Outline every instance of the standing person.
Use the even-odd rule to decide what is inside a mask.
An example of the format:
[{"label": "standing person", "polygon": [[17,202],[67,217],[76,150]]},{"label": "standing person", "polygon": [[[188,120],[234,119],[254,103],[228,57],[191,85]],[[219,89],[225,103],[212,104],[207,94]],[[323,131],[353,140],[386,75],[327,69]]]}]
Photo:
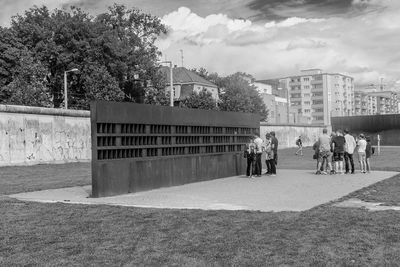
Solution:
[{"label": "standing person", "polygon": [[[331,142],[329,135],[327,134],[327,130],[325,127],[323,130],[323,134],[319,137],[318,142],[319,140],[319,160],[318,164],[317,173],[315,174],[321,174],[320,168],[323,167],[323,162],[328,162],[328,166],[330,170],[332,170],[331,159],[331,146],[330,142]],[[325,169],[322,173],[323,174],[327,174],[327,169]]]},{"label": "standing person", "polygon": [[255,134],[254,138],[254,144],[256,145],[256,149],[255,168],[255,175],[260,178],[262,170],[262,165],[261,158],[263,150],[263,141],[260,137],[259,134]]},{"label": "standing person", "polygon": [[252,178],[255,171],[255,164],[256,150],[256,146],[254,143],[254,138],[252,137],[249,138],[249,142],[246,146],[246,149],[244,155],[245,158],[247,158],[247,163],[246,176],[250,178]]},{"label": "standing person", "polygon": [[319,162],[319,140],[317,140],[313,145],[314,154],[313,156],[313,160],[314,158],[317,162],[317,167],[316,165],[317,171],[318,173],[319,168],[318,170]]},{"label": "standing person", "polygon": [[[275,135],[275,133],[276,132],[272,131],[271,132],[272,147],[274,155],[275,171],[276,169],[276,168],[278,161],[278,152],[277,154],[278,148],[278,140]],[[276,172],[275,173],[276,175]]]},{"label": "standing person", "polygon": [[336,135],[332,140],[333,153],[333,157],[335,162],[335,169],[337,173],[344,174],[343,167],[344,151],[345,143],[345,139],[342,134],[340,130],[339,129],[336,133]]},{"label": "standing person", "polygon": [[364,134],[360,134],[359,136],[359,140],[357,141],[358,149],[358,153],[360,165],[361,171],[362,173],[366,173],[366,150],[367,142],[366,142]]},{"label": "standing person", "polygon": [[330,137],[330,144],[331,150],[330,148],[331,154],[331,158],[330,156],[332,167],[332,168],[330,172],[330,174],[336,174],[335,163],[335,158],[333,156],[333,145],[332,141],[336,136],[336,132],[332,131]]},{"label": "standing person", "polygon": [[371,144],[371,140],[369,136],[367,136],[366,139],[367,144],[366,147],[366,172],[369,173],[370,173],[371,170],[370,159],[372,155],[373,153],[374,155],[374,149]]},{"label": "standing person", "polygon": [[269,132],[268,134],[267,132],[266,137],[265,148],[266,156],[267,174],[267,175],[276,176],[276,170],[275,165],[274,154],[272,146],[272,137]]},{"label": "standing person", "polygon": [[300,153],[301,156],[303,156],[303,152],[302,149],[303,149],[301,136],[300,135],[296,141],[296,145],[298,146],[298,150],[296,151],[295,155],[298,155]]},{"label": "standing person", "polygon": [[344,155],[345,163],[345,168],[346,174],[348,174],[350,170],[349,165],[350,162],[351,172],[351,174],[354,174],[354,164],[353,155],[356,144],[355,140],[353,136],[348,133],[350,132],[346,129],[344,132],[345,134],[344,139],[345,137],[345,151]]}]

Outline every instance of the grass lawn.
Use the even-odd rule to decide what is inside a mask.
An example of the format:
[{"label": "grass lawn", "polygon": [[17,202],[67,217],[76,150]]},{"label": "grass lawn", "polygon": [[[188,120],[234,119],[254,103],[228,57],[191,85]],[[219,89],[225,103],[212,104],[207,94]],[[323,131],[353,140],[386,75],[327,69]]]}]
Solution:
[{"label": "grass lawn", "polygon": [[[397,266],[400,261],[400,212],[392,211],[369,212],[363,209],[340,208],[324,205],[302,212],[291,212],[217,211],[150,209],[96,205],[89,206],[81,205],[32,203],[3,198],[0,202],[0,266],[18,266],[22,265],[45,266],[114,266],[159,265],[178,266],[275,266],[279,265],[312,266]],[[90,164],[55,166],[41,165],[33,167],[1,168],[0,188],[3,194],[84,184],[90,184]],[[364,200],[385,199],[398,202],[400,193],[400,175],[353,193],[357,196],[365,196]],[[311,169],[315,167],[311,151],[306,148],[304,157],[294,156],[294,149],[280,150],[279,168]],[[384,149],[381,156],[372,159],[383,170],[400,170],[398,163],[400,149]],[[4,180],[3,173],[8,174]],[[32,185],[23,184],[29,181]]]},{"label": "grass lawn", "polygon": [[36,165],[30,166],[20,166],[0,167],[0,195],[34,191],[67,187],[85,185],[91,184],[91,164],[87,162],[85,163],[51,164]]}]

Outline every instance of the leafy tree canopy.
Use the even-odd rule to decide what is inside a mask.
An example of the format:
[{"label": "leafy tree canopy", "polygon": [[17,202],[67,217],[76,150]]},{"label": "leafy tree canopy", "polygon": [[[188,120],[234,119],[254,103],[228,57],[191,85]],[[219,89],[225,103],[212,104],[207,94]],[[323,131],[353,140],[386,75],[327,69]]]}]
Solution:
[{"label": "leafy tree canopy", "polygon": [[[160,53],[154,43],[158,36],[166,33],[166,28],[161,23],[159,18],[143,13],[136,9],[128,9],[122,5],[114,4],[104,13],[94,17],[78,8],[72,7],[68,10],[57,10],[50,11],[44,6],[40,7],[34,6],[21,15],[13,16],[10,28],[0,28],[0,87],[9,85],[14,79],[13,68],[19,65],[21,57],[21,51],[29,51],[33,59],[45,68],[47,83],[54,107],[59,107],[63,101],[63,77],[64,71],[74,68],[81,70],[79,74],[68,73],[68,88],[70,99],[69,107],[87,107],[88,102],[93,98],[116,100],[123,98],[130,101],[143,102],[145,93],[144,89],[149,83],[157,84],[157,59]],[[1,101],[5,102],[11,96],[3,93]],[[100,81],[104,81],[108,87],[100,86]],[[8,91],[11,95],[14,91]],[[95,89],[95,85],[100,87]]]},{"label": "leafy tree canopy", "polygon": [[217,108],[217,104],[215,100],[213,99],[212,94],[205,89],[203,89],[203,90],[197,93],[198,92],[193,92],[187,97],[181,101],[181,107],[200,109],[212,110],[216,110]]}]

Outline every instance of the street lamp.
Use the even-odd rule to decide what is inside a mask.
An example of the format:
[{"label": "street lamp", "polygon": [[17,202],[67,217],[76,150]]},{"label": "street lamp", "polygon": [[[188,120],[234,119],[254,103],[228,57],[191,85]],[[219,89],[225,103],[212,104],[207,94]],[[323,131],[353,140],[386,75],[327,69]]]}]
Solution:
[{"label": "street lamp", "polygon": [[64,108],[67,109],[68,109],[68,102],[67,85],[67,73],[70,72],[76,72],[80,71],[76,68],[71,69],[66,71],[64,71]]},{"label": "street lamp", "polygon": [[170,72],[170,106],[172,107],[174,106],[173,99],[173,65],[172,61],[162,61],[164,62],[160,62],[160,64],[164,63],[168,63],[169,64]]}]

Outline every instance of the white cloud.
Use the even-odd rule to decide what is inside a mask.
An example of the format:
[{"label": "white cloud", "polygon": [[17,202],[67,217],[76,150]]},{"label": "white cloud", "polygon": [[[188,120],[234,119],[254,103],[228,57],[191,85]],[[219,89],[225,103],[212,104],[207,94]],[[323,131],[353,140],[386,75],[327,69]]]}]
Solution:
[{"label": "white cloud", "polygon": [[230,74],[236,71],[243,71],[254,75],[258,78],[271,78],[296,74],[301,68],[321,68],[326,71],[346,73],[355,77],[357,83],[377,83],[383,75],[387,82],[400,80],[400,74],[398,70],[400,66],[400,51],[397,46],[400,41],[400,3],[388,0],[381,0],[361,1],[353,1],[354,5],[368,5],[365,12],[356,16],[344,17],[336,17],[325,19],[310,19],[294,17],[278,22],[273,21],[262,25],[253,23],[248,20],[234,20],[223,14],[217,14],[201,17],[186,8],[181,8],[163,17],[162,21],[170,27],[170,32],[168,36],[159,42],[161,51],[170,59],[176,62],[180,62],[180,49],[184,50],[186,67],[204,67],[211,71],[215,71],[222,75]]}]

